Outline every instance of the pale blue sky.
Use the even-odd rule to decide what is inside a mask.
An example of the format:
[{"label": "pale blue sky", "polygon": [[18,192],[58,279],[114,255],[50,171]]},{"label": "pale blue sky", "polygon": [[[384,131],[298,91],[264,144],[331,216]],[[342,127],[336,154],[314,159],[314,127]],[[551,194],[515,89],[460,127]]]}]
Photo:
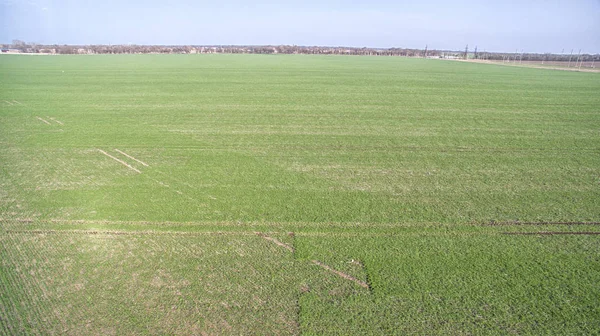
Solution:
[{"label": "pale blue sky", "polygon": [[468,44],[472,50],[477,45],[480,51],[515,51],[560,53],[564,49],[566,54],[572,49],[590,53],[600,53],[600,0],[516,0],[494,1],[458,0],[388,1],[382,0],[360,1],[316,0],[294,1],[254,1],[232,0],[213,1],[173,0],[0,0],[0,42],[7,43],[15,39],[46,44],[192,44],[247,45],[284,44],[334,46],[423,48],[427,44],[429,48],[461,50]]}]

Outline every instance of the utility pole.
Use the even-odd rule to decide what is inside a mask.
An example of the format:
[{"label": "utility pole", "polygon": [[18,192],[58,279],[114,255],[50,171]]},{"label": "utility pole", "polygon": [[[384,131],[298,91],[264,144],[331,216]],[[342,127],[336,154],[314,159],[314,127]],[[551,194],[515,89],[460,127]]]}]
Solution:
[{"label": "utility pole", "polygon": [[523,50],[523,48],[520,55],[520,59],[519,64],[522,64]]},{"label": "utility pole", "polygon": [[465,52],[464,59],[467,60],[468,56],[468,45],[467,43],[465,50]]},{"label": "utility pole", "polygon": [[573,48],[569,57],[568,65],[568,69],[570,66],[571,60],[573,52]]},{"label": "utility pole", "polygon": [[426,45],[424,53],[424,58],[427,58],[428,45]]}]

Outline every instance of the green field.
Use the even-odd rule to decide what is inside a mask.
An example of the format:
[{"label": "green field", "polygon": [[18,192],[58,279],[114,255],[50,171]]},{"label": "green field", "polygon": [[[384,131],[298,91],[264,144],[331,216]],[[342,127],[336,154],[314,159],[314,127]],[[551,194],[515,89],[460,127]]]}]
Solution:
[{"label": "green field", "polygon": [[425,59],[291,55],[198,55],[0,56],[0,64],[0,334],[183,334],[292,334],[321,335],[376,334],[600,334],[600,159],[600,75]]}]

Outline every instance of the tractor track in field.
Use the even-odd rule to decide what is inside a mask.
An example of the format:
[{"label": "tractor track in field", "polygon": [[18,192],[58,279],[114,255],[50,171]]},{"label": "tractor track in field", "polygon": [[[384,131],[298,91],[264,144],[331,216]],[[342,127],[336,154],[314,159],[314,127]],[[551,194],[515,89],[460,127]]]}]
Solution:
[{"label": "tractor track in field", "polygon": [[36,120],[37,119],[43,122],[48,125],[52,125],[51,123],[44,119],[38,116],[36,116]]},{"label": "tractor track in field", "polygon": [[47,116],[47,118],[61,125],[65,125],[64,124],[63,122],[56,119],[52,117]]},{"label": "tractor track in field", "polygon": [[322,268],[343,278],[354,282],[360,286],[362,287],[370,290],[370,288],[369,284],[350,275],[346,273],[336,270],[320,261],[316,260],[312,260],[311,262],[316,265],[320,266]]},{"label": "tractor track in field", "polygon": [[100,149],[97,149],[99,152],[108,157],[120,163],[130,169],[140,174],[142,173],[141,171],[136,168],[132,166],[126,162],[120,159],[115,157]]},{"label": "tractor track in field", "polygon": [[555,231],[539,231],[537,232],[504,232],[501,234],[508,235],[600,235],[600,232],[584,231],[577,232]]},{"label": "tractor track in field", "polygon": [[528,221],[520,222],[522,221],[517,221],[495,222],[493,221],[488,223],[484,224],[484,226],[531,226],[554,225],[600,225],[600,222],[590,221],[592,222],[578,221],[546,221],[534,222]]},{"label": "tractor track in field", "polygon": [[[316,260],[311,260],[311,263],[317,265],[331,273],[335,274],[344,279],[351,281],[355,283],[361,287],[371,290],[370,285],[366,282],[359,279],[351,275],[335,269],[328,265],[320,261]],[[295,252],[294,247],[280,241],[261,232],[255,232],[255,234],[275,244],[288,250],[293,253]],[[295,236],[294,232],[291,232],[287,235]],[[362,266],[362,263],[359,264]]]},{"label": "tractor track in field", "polygon": [[295,252],[295,251],[294,247],[280,241],[265,234],[260,232],[255,232],[256,235],[274,243],[277,245],[282,247],[288,250],[293,253]]},{"label": "tractor track in field", "polygon": [[255,234],[251,232],[229,231],[203,231],[199,232],[167,231],[128,231],[106,230],[54,230],[50,229],[46,230],[35,229],[29,230],[15,230],[9,229],[4,231],[4,233],[9,234],[60,234],[99,235],[126,236],[161,235],[187,236],[218,235],[230,235],[251,236]]},{"label": "tractor track in field", "polygon": [[143,165],[144,166],[148,167],[150,166],[146,163],[124,152],[118,149],[113,149],[117,152],[139,163]]}]

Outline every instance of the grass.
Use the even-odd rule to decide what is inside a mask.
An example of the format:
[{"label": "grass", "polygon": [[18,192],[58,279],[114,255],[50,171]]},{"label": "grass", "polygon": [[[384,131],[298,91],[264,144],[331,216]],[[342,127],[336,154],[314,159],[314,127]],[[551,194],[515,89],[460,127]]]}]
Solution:
[{"label": "grass", "polygon": [[128,235],[71,233],[41,234],[17,233],[3,235],[2,243],[6,250],[2,265],[5,286],[2,291],[9,296],[3,304],[8,322],[6,333],[51,334],[197,334],[201,332],[212,334],[248,334],[264,328],[274,334],[292,334],[298,332],[296,299],[300,287],[292,255],[254,235],[220,235],[216,234],[184,235],[162,235],[132,234]]},{"label": "grass", "polygon": [[303,296],[301,303],[308,313],[304,318],[306,327],[304,331],[310,334],[370,334],[512,334],[595,334],[600,326],[600,311],[597,307],[598,295],[596,280],[600,273],[598,239],[591,236],[501,236],[495,231],[416,233],[393,236],[358,236],[332,239],[307,235],[298,241],[306,257],[324,260],[341,268],[354,258],[362,261],[367,267],[373,294],[334,300],[313,295]]},{"label": "grass", "polygon": [[[309,334],[478,334],[519,333],[592,334],[600,330],[599,292],[595,285],[600,280],[599,245],[597,235],[503,235],[508,231],[600,231],[594,222],[600,222],[600,132],[600,78],[593,74],[431,60],[376,57],[225,55],[145,55],[31,57],[3,55],[0,59],[0,244],[1,265],[0,334],[152,333]],[[317,260],[371,285],[367,290],[311,262]],[[264,232],[296,248],[294,254],[253,232]],[[572,225],[513,225],[523,223],[566,222]]]}]

